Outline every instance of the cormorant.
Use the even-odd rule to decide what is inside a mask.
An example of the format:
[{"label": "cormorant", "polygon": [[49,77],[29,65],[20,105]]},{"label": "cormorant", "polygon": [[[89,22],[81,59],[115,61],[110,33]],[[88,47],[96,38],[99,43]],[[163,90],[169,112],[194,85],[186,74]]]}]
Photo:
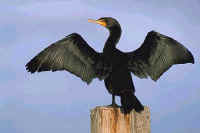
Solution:
[{"label": "cormorant", "polygon": [[112,93],[112,102],[111,106],[118,106],[115,102],[115,96],[121,96],[121,103],[124,113],[129,113],[133,108],[138,112],[142,111],[144,108],[140,102],[135,95],[135,89],[132,81],[131,72],[140,78],[146,78],[149,76],[152,80],[157,81],[162,74],[169,69],[172,65],[177,64],[194,63],[194,58],[190,51],[177,41],[170,37],[161,34],[155,31],[150,31],[147,35],[144,41],[140,47],[134,51],[130,52],[123,52],[116,48],[116,46],[120,38],[121,34],[121,29],[120,25],[116,19],[109,17],[103,17],[97,20],[90,19],[87,21],[96,23],[101,25],[108,29],[110,34],[106,42],[102,53],[99,53],[89,46],[85,40],[77,33],[73,33],[58,41],[52,44],[41,52],[36,56],[32,60],[26,64],[26,69],[32,73],[36,72],[49,71],[58,71],[65,70],[72,73],[80,78],[88,84],[95,78],[99,78],[100,80],[104,80],[106,88],[111,95]]}]

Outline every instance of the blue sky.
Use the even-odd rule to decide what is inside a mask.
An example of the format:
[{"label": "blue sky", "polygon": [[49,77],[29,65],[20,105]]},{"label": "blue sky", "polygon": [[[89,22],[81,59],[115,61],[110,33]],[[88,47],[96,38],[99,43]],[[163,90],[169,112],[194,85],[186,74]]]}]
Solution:
[{"label": "blue sky", "polygon": [[122,36],[117,47],[124,51],[131,51],[139,47],[150,30],[154,30],[174,38],[186,46],[193,54],[196,61],[194,65],[190,64],[174,66],[161,77],[156,83],[149,79],[140,79],[132,75],[136,90],[136,94],[144,105],[150,106],[151,112],[151,127],[153,133],[167,133],[171,132],[180,133],[198,133],[200,129],[198,123],[200,123],[200,87],[199,78],[200,72],[199,67],[200,53],[199,39],[200,29],[200,2],[197,0],[178,0],[160,1],[156,0],[148,1],[125,0],[120,2],[112,0],[89,0],[85,1],[77,0],[13,0],[11,1],[1,1],[0,4],[0,37],[0,71],[1,75],[0,80],[0,132],[9,133],[54,133],[79,132],[88,133],[90,130],[90,110],[96,106],[111,104],[111,97],[106,90],[103,83],[96,79],[88,86],[79,79],[67,72],[45,72],[31,75],[25,71],[24,65],[39,52],[52,43],[73,32],[81,34],[86,41],[97,51],[101,51],[108,36],[108,32],[105,28],[87,22],[88,18],[96,19],[105,16],[115,17],[120,23],[122,27]]}]

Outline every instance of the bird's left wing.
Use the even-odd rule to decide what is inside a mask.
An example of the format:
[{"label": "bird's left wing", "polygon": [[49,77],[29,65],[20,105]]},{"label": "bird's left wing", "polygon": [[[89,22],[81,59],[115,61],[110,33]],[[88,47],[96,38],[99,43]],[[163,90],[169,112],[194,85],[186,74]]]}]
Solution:
[{"label": "bird's left wing", "polygon": [[[86,41],[78,34],[77,33],[73,33],[54,43],[45,49],[36,56],[29,62],[26,64],[26,68],[30,73],[45,71],[57,71],[66,70],[77,76],[88,83],[89,84],[92,80],[92,79],[97,77],[101,79],[105,77],[108,73],[107,68],[108,65],[101,65],[104,64],[102,58],[102,54],[98,53],[92,48],[88,45]],[[106,68],[106,72],[102,73],[100,73],[97,71],[105,70]]]},{"label": "bird's left wing", "polygon": [[146,78],[150,76],[152,80],[156,81],[163,73],[169,69],[172,65],[177,64],[194,63],[194,59],[193,56],[190,51],[181,44],[175,40],[167,36],[166,36],[154,31],[150,31],[147,35],[142,45],[136,50],[132,52],[127,53],[127,54],[129,58],[128,66],[130,71],[132,72],[137,76],[141,78]]}]

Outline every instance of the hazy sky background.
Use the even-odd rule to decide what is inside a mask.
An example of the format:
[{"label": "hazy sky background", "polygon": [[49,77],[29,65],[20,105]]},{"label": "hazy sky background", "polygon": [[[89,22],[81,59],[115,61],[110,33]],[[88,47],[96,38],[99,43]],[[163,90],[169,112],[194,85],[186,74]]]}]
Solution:
[{"label": "hazy sky background", "polygon": [[151,127],[153,133],[198,133],[200,129],[200,81],[199,83],[200,67],[199,61],[200,59],[200,36],[200,0],[170,0],[166,1],[152,0],[145,1],[127,0],[120,1],[108,0],[32,0],[19,0],[5,1],[0,1],[0,75],[0,132],[5,133],[56,133],[77,132],[86,133],[90,132],[90,110],[96,106],[111,104],[111,97],[106,90],[103,83],[96,79],[88,86],[78,78],[67,72],[45,72],[31,75],[25,71],[25,64],[39,52],[52,43],[73,32],[77,32],[94,48],[98,51],[101,51],[108,36],[108,31],[104,28],[98,25],[92,24],[87,22],[87,18],[92,18],[97,19],[104,16],[111,16],[116,18],[120,23],[122,27],[122,36],[117,47],[124,51],[131,51],[139,47],[150,30],[154,30],[174,38],[186,46],[193,54],[195,58],[195,65],[190,64],[174,66],[161,77],[156,83],[149,79],[139,79],[133,75],[136,90],[136,94],[143,104],[149,106],[151,111]]}]

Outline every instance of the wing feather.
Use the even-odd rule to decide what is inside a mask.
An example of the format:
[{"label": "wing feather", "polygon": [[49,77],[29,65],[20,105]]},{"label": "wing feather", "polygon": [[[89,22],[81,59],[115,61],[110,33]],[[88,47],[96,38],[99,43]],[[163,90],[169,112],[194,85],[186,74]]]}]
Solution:
[{"label": "wing feather", "polygon": [[[96,67],[98,63],[103,63],[102,57],[102,54],[98,53],[88,45],[84,39],[78,34],[77,33],[73,33],[68,36],[52,44],[48,47],[46,48],[36,56],[29,62],[26,64],[26,68],[29,72],[34,73],[34,72],[51,71],[57,71],[66,70],[81,78],[82,80],[87,82],[89,84],[92,80],[92,79],[97,77],[101,79],[105,76],[98,73],[98,71]],[[102,68],[100,69],[104,69],[106,68]]]},{"label": "wing feather", "polygon": [[193,56],[190,51],[177,41],[170,37],[166,36],[154,31],[150,31],[147,35],[141,47],[136,50],[132,52],[127,53],[127,54],[129,58],[129,65],[128,65],[131,72],[132,72],[137,76],[141,78],[146,78],[150,75],[151,79],[155,81],[158,80],[161,75],[169,69],[172,65],[177,64],[194,63],[194,59]]}]

